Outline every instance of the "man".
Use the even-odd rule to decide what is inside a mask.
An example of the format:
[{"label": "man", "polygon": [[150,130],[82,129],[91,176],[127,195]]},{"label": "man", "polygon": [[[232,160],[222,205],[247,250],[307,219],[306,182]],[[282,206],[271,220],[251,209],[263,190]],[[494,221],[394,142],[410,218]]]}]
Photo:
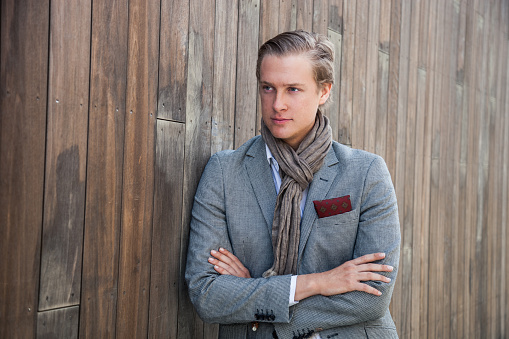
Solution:
[{"label": "man", "polygon": [[396,275],[399,258],[400,235],[396,199],[390,175],[384,162],[380,157],[363,151],[351,149],[331,140],[331,127],[318,108],[328,100],[333,82],[333,46],[325,36],[301,31],[281,33],[261,46],[258,54],[257,71],[262,109],[262,136],[254,137],[235,151],[223,151],[212,156],[202,176],[193,206],[186,276],[191,299],[203,321],[220,324],[219,338],[397,338],[395,327],[388,309]]}]

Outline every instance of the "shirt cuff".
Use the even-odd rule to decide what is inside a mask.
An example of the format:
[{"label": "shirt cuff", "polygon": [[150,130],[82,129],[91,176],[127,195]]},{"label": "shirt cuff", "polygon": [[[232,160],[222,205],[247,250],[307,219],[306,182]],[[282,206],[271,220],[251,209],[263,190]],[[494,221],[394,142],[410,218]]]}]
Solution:
[{"label": "shirt cuff", "polygon": [[289,301],[289,307],[294,305],[298,303],[298,301],[295,301],[295,296],[297,279],[297,275],[293,275],[291,278],[290,292]]}]

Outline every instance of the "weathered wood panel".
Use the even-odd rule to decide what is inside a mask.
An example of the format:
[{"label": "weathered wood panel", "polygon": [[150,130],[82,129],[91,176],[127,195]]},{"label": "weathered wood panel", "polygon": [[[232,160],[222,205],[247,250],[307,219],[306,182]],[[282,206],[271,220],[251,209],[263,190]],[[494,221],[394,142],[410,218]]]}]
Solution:
[{"label": "weathered wood panel", "polygon": [[[80,319],[80,338],[114,338],[117,309],[119,245],[120,241],[123,163],[124,125],[126,95],[127,67],[127,31],[128,1],[95,1],[92,14],[92,38],[91,55],[89,124],[85,222],[83,256],[82,285]],[[114,25],[118,29],[111,29]]]},{"label": "weathered wood panel", "polygon": [[36,338],[39,339],[67,338],[72,339],[78,338],[79,314],[79,306],[72,306],[70,307],[60,308],[58,309],[39,312],[37,318],[37,333]]},{"label": "weathered wood panel", "polygon": [[81,270],[82,258],[87,148],[90,51],[91,1],[57,1],[51,2],[50,25],[47,136],[44,199],[44,207],[39,305],[38,310],[42,310],[79,304],[81,287]]},{"label": "weathered wood panel", "polygon": [[238,29],[238,10],[231,10],[239,8],[237,0],[216,0],[215,21],[214,54],[214,67],[212,121],[211,122],[211,152],[212,154],[225,149],[234,149],[234,128],[236,64],[237,41],[236,37]]},{"label": "weathered wood panel", "polygon": [[189,8],[189,0],[162,0],[161,5],[160,48],[159,59],[159,87],[158,108],[157,110],[158,118],[168,119],[185,123],[186,93],[187,80],[188,42]]},{"label": "weathered wood panel", "polygon": [[148,335],[151,338],[179,338],[178,317],[178,302],[180,285],[184,283],[180,276],[180,261],[175,259],[180,257],[181,246],[182,220],[183,172],[184,155],[185,124],[161,120],[157,121],[156,153],[155,157],[154,206],[150,290],[149,329]]},{"label": "weathered wood panel", "polygon": [[31,338],[35,336],[38,299],[40,262],[40,246],[42,227],[46,120],[48,61],[49,1],[2,1],[0,11],[1,31],[0,52],[0,206],[0,288],[0,338]]},{"label": "weathered wood panel", "polygon": [[234,134],[235,148],[239,147],[250,138],[256,134],[257,118],[257,91],[258,89],[256,76],[252,66],[256,64],[257,56],[259,29],[260,0],[239,0],[239,16],[237,44],[236,94],[235,103],[235,127]]},{"label": "weathered wood panel", "polygon": [[128,15],[129,15],[127,72],[124,144],[121,229],[116,334],[116,338],[137,338],[146,337],[148,332],[148,313],[149,303],[152,227],[154,172],[154,146],[157,103],[157,71],[159,48],[159,29],[160,1],[143,1],[129,1]]},{"label": "weathered wood panel", "polygon": [[[215,27],[215,16],[209,14],[215,12],[215,1],[204,2],[196,0],[191,0],[190,5],[189,54],[189,64],[194,66],[188,68],[187,80],[186,119],[185,143],[186,155],[184,165],[184,182],[183,211],[182,223],[187,226],[183,229],[180,262],[181,269],[180,274],[183,280],[189,232],[188,227],[190,220],[190,213],[196,188],[203,169],[211,154],[211,125],[213,104],[212,100],[213,96],[214,44],[214,31],[209,28]],[[185,285],[179,284],[179,317],[178,321],[179,335],[185,338],[212,338],[218,330],[202,322],[192,307]]]}]

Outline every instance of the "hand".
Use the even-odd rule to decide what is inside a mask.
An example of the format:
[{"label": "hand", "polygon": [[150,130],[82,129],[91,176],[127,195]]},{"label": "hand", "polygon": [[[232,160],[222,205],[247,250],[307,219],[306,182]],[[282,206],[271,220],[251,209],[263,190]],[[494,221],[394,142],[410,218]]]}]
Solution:
[{"label": "hand", "polygon": [[320,294],[326,296],[341,294],[353,291],[361,291],[379,296],[382,292],[362,282],[367,281],[379,281],[389,283],[391,279],[375,272],[392,272],[393,266],[371,263],[386,257],[384,253],[367,254],[360,257],[349,261],[331,270],[325,272],[298,276],[296,289],[295,300],[301,300],[310,296]]},{"label": "hand", "polygon": [[237,277],[246,278],[251,278],[250,274],[248,270],[235,255],[223,248],[219,248],[219,251],[212,250],[211,253],[212,257],[208,259],[209,263],[213,264],[216,271],[222,275],[232,275]]}]

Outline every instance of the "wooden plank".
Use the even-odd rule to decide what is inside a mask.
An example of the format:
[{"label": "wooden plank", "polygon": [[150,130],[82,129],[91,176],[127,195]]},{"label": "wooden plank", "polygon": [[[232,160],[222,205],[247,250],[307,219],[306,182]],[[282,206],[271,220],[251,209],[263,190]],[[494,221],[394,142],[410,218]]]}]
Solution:
[{"label": "wooden plank", "polygon": [[[127,60],[127,26],[128,6],[127,1],[112,2],[108,1],[94,1],[92,17],[92,42],[91,53],[89,130],[85,221],[84,238],[80,322],[80,336],[98,338],[115,337],[115,330],[118,283],[118,269],[122,190],[124,127],[127,76],[126,72]],[[115,24],[115,29],[111,29],[111,23]]]},{"label": "wooden plank", "polygon": [[433,118],[434,88],[435,72],[433,67],[428,67],[430,63],[434,63],[436,27],[435,19],[436,3],[433,3],[433,11],[430,10],[424,18],[428,24],[419,26],[430,27],[430,32],[426,36],[426,40],[422,40],[420,34],[420,45],[426,52],[426,59],[425,63],[426,67],[421,67],[421,62],[419,62],[419,67],[426,70],[425,110],[424,114],[423,139],[423,171],[422,180],[423,180],[421,196],[422,206],[422,218],[421,241],[422,249],[421,253],[425,254],[421,271],[421,282],[420,297],[422,311],[420,317],[420,337],[425,338],[429,336],[433,336],[433,325],[430,325],[430,310],[435,306],[432,304],[431,295],[436,292],[432,291],[433,283],[431,280],[432,274],[430,271],[434,268],[432,245],[432,241],[431,226],[432,228],[431,215],[432,210],[431,203],[431,165],[432,159],[431,155],[432,135]]},{"label": "wooden plank", "polygon": [[171,121],[157,120],[157,136],[154,181],[155,179],[151,270],[150,289],[150,305],[148,338],[179,338],[178,325],[179,293],[180,285],[184,283],[183,279],[180,275],[180,268],[181,262],[174,258],[179,258],[181,249],[182,219],[183,173],[184,155],[185,125]]},{"label": "wooden plank", "polygon": [[44,161],[46,130],[47,76],[49,17],[49,1],[2,1],[0,12],[0,159],[0,246],[0,338],[34,338],[36,328],[36,312],[38,301],[38,287],[40,267],[40,247],[42,227],[44,172]]},{"label": "wooden plank", "polygon": [[37,319],[37,333],[36,338],[39,339],[67,338],[71,339],[78,338],[79,312],[79,306],[74,306],[41,312],[38,312]]},{"label": "wooden plank", "polygon": [[352,147],[362,149],[364,149],[365,120],[366,98],[366,83],[367,53],[368,10],[369,8],[367,2],[359,1],[356,5],[355,45],[353,77],[352,132]]},{"label": "wooden plank", "polygon": [[297,0],[297,10],[296,29],[302,29],[308,31],[313,31],[313,0]]},{"label": "wooden plank", "polygon": [[328,1],[313,1],[313,6],[312,29],[313,32],[322,34],[327,36],[328,22],[328,14],[329,6]]},{"label": "wooden plank", "polygon": [[390,42],[389,54],[390,56],[389,67],[388,90],[387,130],[386,155],[385,160],[394,181],[395,177],[396,163],[396,147],[397,125],[398,99],[399,77],[400,40],[401,24],[401,0],[393,0],[391,4],[391,19]]},{"label": "wooden plank", "polygon": [[157,109],[158,118],[162,118],[181,122],[185,122],[186,117],[185,104],[187,83],[188,39],[189,11],[189,0],[162,0],[161,3],[161,14],[160,44],[159,69],[158,110]]},{"label": "wooden plank", "polygon": [[120,338],[147,337],[148,319],[152,228],[154,153],[155,126],[157,103],[157,85],[159,42],[159,20],[160,0],[142,1],[130,0],[129,4],[128,53],[125,126],[122,199],[122,206],[119,271],[116,336]]},{"label": "wooden plank", "polygon": [[460,280],[461,274],[461,263],[463,257],[460,253],[460,249],[463,244],[463,226],[458,223],[460,211],[458,208],[459,204],[460,160],[462,116],[462,106],[463,84],[457,82],[458,59],[457,55],[460,42],[460,26],[461,22],[460,13],[460,5],[458,2],[450,3],[451,28],[450,55],[445,55],[449,60],[449,66],[447,75],[449,88],[451,106],[450,119],[450,131],[448,141],[448,157],[450,172],[450,197],[453,207],[450,212],[451,217],[450,238],[450,243],[446,244],[450,259],[447,274],[450,274],[450,283],[448,287],[450,295],[450,312],[451,316],[449,336],[460,338],[458,333],[463,323],[462,318],[463,313],[461,308],[464,284],[464,280]]},{"label": "wooden plank", "polygon": [[376,123],[375,153],[385,158],[386,150],[387,120],[388,98],[388,87],[389,65],[389,55],[379,50],[378,57],[378,67],[377,98]]},{"label": "wooden plank", "polygon": [[454,123],[452,120],[452,114],[455,110],[455,83],[456,58],[452,58],[453,52],[453,26],[454,10],[452,2],[446,2],[442,10],[443,14],[442,32],[441,63],[441,69],[442,93],[441,97],[440,142],[440,157],[442,165],[440,171],[440,181],[444,183],[441,187],[440,200],[441,211],[442,215],[441,220],[441,227],[444,235],[442,240],[443,252],[442,263],[443,261],[443,272],[441,272],[443,289],[443,311],[442,316],[444,320],[442,332],[444,336],[450,336],[456,320],[451,311],[453,295],[456,291],[456,287],[451,285],[453,266],[451,261],[452,257],[452,235],[453,227],[452,212],[455,208],[453,197],[454,183],[453,176],[454,138],[455,134]]},{"label": "wooden plank", "polygon": [[58,0],[51,3],[49,61],[47,139],[44,202],[44,207],[39,304],[39,311],[78,304],[80,299],[83,234],[85,203],[85,189],[87,145],[91,18],[91,1],[68,1]]},{"label": "wooden plank", "polygon": [[342,54],[341,67],[341,76],[340,111],[338,141],[343,144],[351,146],[351,139],[353,100],[353,74],[355,50],[355,29],[356,7],[354,2],[344,1],[343,6],[344,23],[343,30]]},{"label": "wooden plank", "polygon": [[433,32],[435,28],[429,25],[431,20],[430,15],[430,7],[434,6],[431,0],[422,0],[420,4],[421,4],[420,9],[419,42],[420,46],[419,51],[418,67],[423,69],[427,69],[428,54],[429,42],[428,43],[429,36]]},{"label": "wooden plank", "polygon": [[279,29],[278,27],[279,32],[292,31],[296,29],[297,21],[297,0],[280,0],[279,3]]},{"label": "wooden plank", "polygon": [[[184,189],[182,221],[184,227],[182,232],[180,257],[181,263],[180,276],[184,277],[185,262],[189,232],[190,214],[197,185],[202,172],[211,154],[211,129],[210,125],[213,105],[212,100],[214,31],[209,28],[214,26],[214,16],[209,14],[215,12],[215,1],[206,1],[192,0],[190,4],[190,24],[188,73],[187,77],[188,81],[186,105],[186,124],[185,147],[186,153],[184,167]],[[181,283],[179,289],[179,317],[178,321],[179,335],[184,338],[207,338],[217,336],[217,329],[212,328],[208,325],[204,325],[195,312],[187,293],[187,288]]]},{"label": "wooden plank", "polygon": [[411,312],[412,322],[410,337],[415,338],[419,337],[421,329],[427,325],[422,323],[423,313],[427,313],[427,299],[423,299],[422,292],[427,290],[427,284],[428,280],[424,278],[427,274],[428,248],[427,240],[430,233],[422,231],[427,229],[427,225],[423,225],[423,216],[429,213],[421,199],[428,188],[424,186],[423,176],[424,172],[424,152],[425,142],[424,138],[425,132],[425,116],[426,82],[426,71],[422,69],[416,68],[417,75],[415,111],[415,166],[413,203],[414,207],[412,236],[412,274],[411,287],[412,299]]},{"label": "wooden plank", "polygon": [[257,98],[258,88],[255,70],[257,58],[260,8],[260,0],[240,0],[239,5],[239,13],[237,55],[236,92],[243,94],[241,95],[236,95],[235,110],[235,131],[234,142],[235,148],[237,148],[256,134],[257,118]]},{"label": "wooden plank", "polygon": [[390,49],[391,27],[391,0],[380,0],[380,13],[379,42],[379,49],[389,55]]},{"label": "wooden plank", "polygon": [[343,33],[343,0],[329,0],[329,4],[328,15],[329,18],[328,23],[328,28],[342,35]]},{"label": "wooden plank", "polygon": [[[509,280],[509,269],[507,269],[507,264],[509,261],[509,232],[507,231],[509,223],[509,193],[509,137],[509,118],[505,114],[504,139],[504,159],[502,189],[503,193],[502,204],[502,254],[502,266],[502,278],[500,283],[502,287],[502,293],[500,298],[502,301],[500,310],[502,323],[502,336],[507,336],[509,333],[509,325],[507,325],[509,321],[509,294],[504,288]],[[501,107],[502,111],[509,112],[509,60],[509,47],[506,47],[504,60],[506,60],[505,75],[505,104]],[[507,38],[505,41],[506,45],[508,44]],[[505,18],[509,18],[509,12],[508,14]],[[509,11],[509,6],[507,6],[507,10]]]},{"label": "wooden plank", "polygon": [[[397,178],[396,184],[402,194],[403,200],[399,202],[403,212],[400,216],[402,232],[402,246],[404,253],[400,261],[401,301],[400,309],[401,317],[400,336],[405,337],[411,337],[413,313],[420,311],[413,305],[414,301],[419,305],[419,298],[414,299],[412,279],[414,270],[419,266],[413,267],[413,257],[421,254],[414,251],[414,226],[415,215],[414,202],[416,194],[414,185],[416,172],[416,127],[418,92],[418,70],[417,56],[419,44],[418,36],[419,20],[419,1],[402,2],[402,39],[400,53],[400,61],[407,60],[400,64],[400,74],[406,70],[407,76],[400,76],[400,85],[404,83],[403,78],[407,78],[407,89],[400,90],[400,100],[398,116],[398,127],[400,135],[398,137],[398,150],[397,163],[398,167],[396,171]],[[402,93],[407,93],[404,101]],[[400,124],[404,124],[403,128],[399,129]]]},{"label": "wooden plank", "polygon": [[342,36],[334,30],[328,30],[328,37],[334,45],[335,61],[334,78],[335,82],[331,90],[331,95],[328,103],[322,110],[324,114],[329,118],[330,124],[332,128],[332,136],[333,140],[338,140],[339,121],[340,109],[339,103],[340,97],[341,81],[340,83],[341,76],[342,46]]},{"label": "wooden plank", "polygon": [[365,115],[364,138],[364,149],[373,153],[375,152],[376,144],[377,114],[377,100],[379,67],[378,62],[379,54],[378,56],[380,8],[380,3],[377,1],[373,1],[368,4],[369,6],[368,13],[369,11],[367,41],[367,48],[366,91],[366,102]]},{"label": "wooden plank", "polygon": [[214,61],[213,100],[213,104],[211,130],[211,153],[215,153],[221,150],[228,149],[232,149],[234,145],[234,120],[235,98],[236,61],[238,21],[238,0],[217,0],[215,14]]}]

